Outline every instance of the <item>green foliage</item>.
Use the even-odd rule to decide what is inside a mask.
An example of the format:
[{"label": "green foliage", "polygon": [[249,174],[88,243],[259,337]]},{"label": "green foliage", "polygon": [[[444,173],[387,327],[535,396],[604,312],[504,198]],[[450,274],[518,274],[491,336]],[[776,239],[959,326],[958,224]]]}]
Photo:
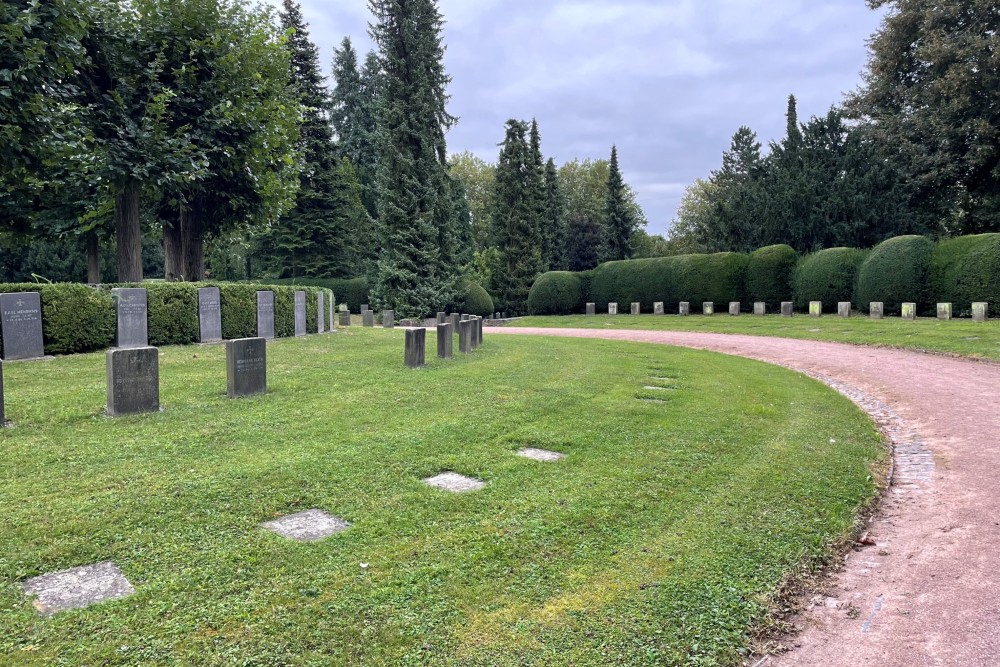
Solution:
[{"label": "green foliage", "polygon": [[140,283],[123,286],[147,288],[148,306],[148,330],[149,344],[153,346],[178,345],[192,344],[198,341],[199,332],[197,283]]},{"label": "green foliage", "polygon": [[458,306],[458,310],[464,313],[486,317],[494,315],[494,303],[492,298],[486,290],[478,284],[471,281],[466,281],[460,293],[462,299]]},{"label": "green foliage", "polygon": [[822,301],[824,310],[828,312],[834,310],[839,302],[853,301],[858,272],[868,253],[862,250],[841,247],[823,250],[803,257],[795,268],[792,281],[795,306],[800,309],[807,309],[809,301]]},{"label": "green foliage", "polygon": [[629,205],[628,194],[619,166],[617,148],[613,145],[608,171],[608,178],[605,211],[605,222],[602,247],[604,259],[617,260],[629,259],[632,255],[632,238],[639,229],[641,224]]},{"label": "green foliage", "polygon": [[878,245],[860,267],[858,276],[856,306],[866,310],[869,302],[883,301],[887,313],[899,313],[903,302],[915,302],[919,312],[928,312],[932,301],[930,280],[931,274],[931,260],[935,247],[934,243],[926,237],[910,235],[893,238]]},{"label": "green foliage", "polygon": [[600,223],[588,213],[580,213],[569,216],[567,226],[567,235],[564,260],[566,266],[572,271],[592,270],[597,266],[600,260],[600,250],[602,235],[602,229]]},{"label": "green foliage", "polygon": [[356,313],[360,311],[361,304],[370,304],[369,284],[367,278],[361,277],[359,278],[330,280],[327,285],[337,297],[339,303],[347,304],[349,310]]},{"label": "green foliage", "polygon": [[746,271],[746,297],[750,302],[763,301],[772,309],[780,307],[780,302],[790,300],[792,292],[792,276],[798,257],[794,249],[787,245],[774,245],[759,249],[751,253]]},{"label": "green foliage", "polygon": [[534,282],[528,297],[528,315],[566,315],[578,313],[584,308],[583,290],[580,275],[572,272],[556,271],[543,274]]},{"label": "green foliage", "polygon": [[952,302],[955,314],[970,314],[972,302],[989,302],[992,316],[1000,315],[1000,235],[995,233],[958,237],[940,242],[934,251],[931,270],[932,291],[935,302]]},{"label": "green foliage", "polygon": [[43,338],[45,353],[50,355],[83,352],[113,346],[116,329],[113,299],[109,293],[85,285],[68,283],[7,283],[0,285],[0,292],[39,292],[41,301]]}]

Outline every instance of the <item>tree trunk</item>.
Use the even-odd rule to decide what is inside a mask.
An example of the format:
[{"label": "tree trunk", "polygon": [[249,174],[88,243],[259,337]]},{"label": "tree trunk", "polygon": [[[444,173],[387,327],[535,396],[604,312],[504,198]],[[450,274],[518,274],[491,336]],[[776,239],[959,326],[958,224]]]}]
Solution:
[{"label": "tree trunk", "polygon": [[169,282],[185,281],[185,266],[184,235],[181,220],[182,216],[179,212],[178,219],[164,224],[163,229],[163,237],[165,260],[165,279]]},{"label": "tree trunk", "polygon": [[187,207],[183,208],[181,214],[183,235],[184,239],[185,271],[186,281],[200,281],[204,279],[203,217],[204,213],[200,195],[195,195]]},{"label": "tree trunk", "polygon": [[101,283],[100,259],[100,245],[98,237],[96,233],[92,232],[86,236],[87,268],[87,280],[89,284],[97,284]]},{"label": "tree trunk", "polygon": [[136,184],[130,184],[117,194],[115,200],[115,231],[117,247],[117,270],[119,282],[141,282],[143,278],[140,214],[140,206],[141,188]]}]

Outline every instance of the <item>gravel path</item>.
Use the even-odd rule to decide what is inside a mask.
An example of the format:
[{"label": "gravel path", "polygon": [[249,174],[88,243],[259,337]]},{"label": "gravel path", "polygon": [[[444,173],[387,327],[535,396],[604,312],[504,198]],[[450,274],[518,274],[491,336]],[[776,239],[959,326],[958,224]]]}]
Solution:
[{"label": "gravel path", "polygon": [[1000,665],[1000,365],[901,351],[822,342],[752,336],[682,332],[522,328],[489,328],[487,335],[539,335],[596,338],[665,344],[722,352],[782,365],[818,378],[849,396],[879,422],[893,441],[894,467],[891,487],[870,527],[875,545],[850,553],[843,570],[835,575],[827,595],[814,598],[797,622],[804,630],[785,642],[793,649],[783,655],[754,662],[755,667],[818,667],[833,666],[928,667],[932,666],[993,667]]}]

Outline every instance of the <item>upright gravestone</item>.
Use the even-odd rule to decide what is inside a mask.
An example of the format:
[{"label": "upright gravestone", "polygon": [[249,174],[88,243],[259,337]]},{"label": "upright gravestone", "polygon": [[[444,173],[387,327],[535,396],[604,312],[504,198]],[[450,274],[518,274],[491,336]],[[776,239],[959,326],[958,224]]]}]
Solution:
[{"label": "upright gravestone", "polygon": [[901,318],[905,320],[914,320],[916,316],[916,303],[903,303],[901,307]]},{"label": "upright gravestone", "polygon": [[482,344],[483,336],[483,318],[477,316],[474,321],[476,325],[475,328],[475,348],[479,348]]},{"label": "upright gravestone", "polygon": [[383,327],[387,329],[393,329],[395,325],[395,310],[384,310],[382,315]]},{"label": "upright gravestone", "polygon": [[3,363],[0,361],[0,428],[4,428],[6,426],[5,411],[5,403],[3,387]]},{"label": "upright gravestone", "polygon": [[472,322],[468,320],[462,320],[459,324],[459,346],[461,354],[467,354],[471,353],[473,349],[472,344]]},{"label": "upright gravestone", "polygon": [[952,318],[952,303],[937,303],[937,317],[939,320],[950,321]]},{"label": "upright gravestone", "polygon": [[325,320],[324,316],[325,310],[325,294],[323,291],[319,291],[317,295],[317,333],[320,334],[325,333]]},{"label": "upright gravestone", "polygon": [[[988,302],[974,302],[972,305],[972,317],[974,322],[986,322],[988,319]],[[5,341],[5,347],[6,345],[6,339]]]},{"label": "upright gravestone", "polygon": [[199,343],[206,343],[222,341],[221,304],[220,288],[215,287],[198,288]]},{"label": "upright gravestone", "polygon": [[793,302],[781,302],[781,315],[784,317],[792,317],[794,312],[794,306]]},{"label": "upright gravestone", "polygon": [[452,333],[459,333],[459,324],[461,320],[459,313],[451,313],[448,317],[448,321],[452,326]]},{"label": "upright gravestone", "polygon": [[257,336],[266,339],[274,339],[275,335],[274,326],[274,292],[270,290],[256,291],[257,315]]},{"label": "upright gravestone", "polygon": [[739,316],[741,311],[741,302],[729,302],[729,312],[730,316]]},{"label": "upright gravestone", "polygon": [[884,302],[871,302],[869,307],[870,309],[870,318],[875,320],[879,320],[883,319],[884,315]]},{"label": "upright gravestone", "polygon": [[227,393],[229,398],[234,398],[267,393],[267,386],[266,339],[260,337],[232,340],[226,342]]},{"label": "upright gravestone", "polygon": [[618,315],[618,304],[615,302],[608,304],[608,315]]},{"label": "upright gravestone", "polygon": [[822,301],[809,301],[809,315],[812,317],[820,317],[822,314]]},{"label": "upright gravestone", "polygon": [[766,315],[766,302],[754,302],[754,316],[762,316]]},{"label": "upright gravestone", "polygon": [[3,358],[9,360],[36,359],[44,356],[40,292],[24,292],[0,294],[0,326],[2,326]]},{"label": "upright gravestone", "polygon": [[360,309],[360,310],[362,314],[370,309],[368,304],[361,304]]},{"label": "upright gravestone", "polygon": [[340,311],[339,320],[339,326],[346,327],[350,327],[351,323],[351,314],[350,310]]},{"label": "upright gravestone", "polygon": [[439,325],[445,324],[447,319],[447,314],[444,312],[437,312],[436,317],[436,324]]},{"label": "upright gravestone", "polygon": [[306,291],[296,291],[294,294],[294,334],[296,337],[301,336],[306,336],[307,330]]},{"label": "upright gravestone", "polygon": [[702,307],[703,311],[703,315],[710,316],[714,314],[714,302],[704,302]]},{"label": "upright gravestone", "polygon": [[631,315],[639,315],[641,311],[641,303],[633,302],[631,305]]},{"label": "upright gravestone", "polygon": [[115,349],[106,351],[107,405],[107,414],[112,417],[124,415],[159,411],[159,399],[158,349],[154,347]]},{"label": "upright gravestone", "polygon": [[418,368],[425,365],[426,328],[414,328],[405,330],[405,362],[408,367],[413,368]]},{"label": "upright gravestone", "polygon": [[596,303],[588,302],[586,305],[586,316],[596,316]]},{"label": "upright gravestone", "polygon": [[690,313],[690,302],[679,302],[679,315],[684,316],[688,316]]},{"label": "upright gravestone", "polygon": [[852,310],[852,302],[838,302],[838,316],[842,318],[850,318]]},{"label": "upright gravestone", "polygon": [[443,323],[437,325],[437,350],[439,358],[450,359],[453,357],[453,328],[451,323]]},{"label": "upright gravestone", "polygon": [[664,302],[654,302],[654,315],[661,315],[665,314],[664,306]]},{"label": "upright gravestone", "polygon": [[113,288],[111,292],[116,305],[117,322],[115,347],[124,348],[144,347],[148,346],[147,295],[146,289],[140,288]]},{"label": "upright gravestone", "polygon": [[334,333],[336,328],[334,310],[335,311],[334,297],[332,294],[328,306],[329,328],[329,332]]},{"label": "upright gravestone", "polygon": [[467,321],[471,320],[472,315],[466,314],[461,314],[461,321]]},{"label": "upright gravestone", "polygon": [[363,327],[371,328],[374,327],[374,311],[368,310],[363,310],[362,313],[362,323]]}]

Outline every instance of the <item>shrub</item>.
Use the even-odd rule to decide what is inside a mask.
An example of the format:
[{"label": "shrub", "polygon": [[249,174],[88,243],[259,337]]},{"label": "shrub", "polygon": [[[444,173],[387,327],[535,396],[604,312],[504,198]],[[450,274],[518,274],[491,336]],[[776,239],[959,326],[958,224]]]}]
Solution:
[{"label": "shrub", "polygon": [[[25,283],[0,284],[0,292],[39,292],[41,300],[43,340],[45,353],[51,355],[83,352],[106,348],[113,345],[116,331],[116,318],[112,296],[108,292],[82,284],[64,283],[45,284]],[[2,354],[2,343],[0,343],[0,354]]]},{"label": "shrub", "polygon": [[915,302],[919,312],[927,312],[931,304],[930,265],[935,246],[927,237],[910,235],[892,238],[876,246],[859,269],[856,301],[859,308],[866,310],[869,302],[884,301],[886,313],[899,313],[903,302]]},{"label": "shrub", "polygon": [[528,314],[533,315],[561,315],[579,313],[584,309],[584,302],[580,275],[572,272],[557,271],[543,274],[538,278],[532,286],[528,297]]},{"label": "shrub", "polygon": [[460,307],[461,312],[464,313],[486,317],[494,314],[494,303],[492,298],[486,290],[477,283],[470,281],[466,281],[460,290],[460,296],[461,300]]},{"label": "shrub", "polygon": [[658,299],[670,302],[688,301],[695,304],[709,301],[719,304],[725,304],[731,301],[741,301],[744,294],[745,277],[749,256],[738,253],[717,253],[709,255],[690,255],[668,258],[677,260],[676,287],[671,299]]},{"label": "shrub", "polygon": [[810,301],[822,301],[824,311],[834,310],[841,301],[853,301],[858,272],[867,255],[865,251],[849,248],[831,248],[803,257],[799,262],[792,277],[795,307],[806,310]]},{"label": "shrub", "polygon": [[167,283],[146,283],[123,285],[129,287],[141,287],[147,289],[148,309],[148,332],[149,344],[154,346],[191,344],[197,342],[199,335],[197,285],[193,283]]},{"label": "shrub", "polygon": [[750,255],[746,270],[746,297],[749,302],[763,301],[770,308],[775,309],[780,307],[780,303],[791,299],[792,291],[792,277],[798,257],[796,251],[788,245],[773,245],[757,250]]},{"label": "shrub", "polygon": [[1000,234],[983,234],[955,238],[940,242],[934,252],[931,262],[932,295],[935,301],[953,302],[955,314],[968,315],[971,311],[971,303],[978,301],[989,302],[991,315],[1000,315]]}]

